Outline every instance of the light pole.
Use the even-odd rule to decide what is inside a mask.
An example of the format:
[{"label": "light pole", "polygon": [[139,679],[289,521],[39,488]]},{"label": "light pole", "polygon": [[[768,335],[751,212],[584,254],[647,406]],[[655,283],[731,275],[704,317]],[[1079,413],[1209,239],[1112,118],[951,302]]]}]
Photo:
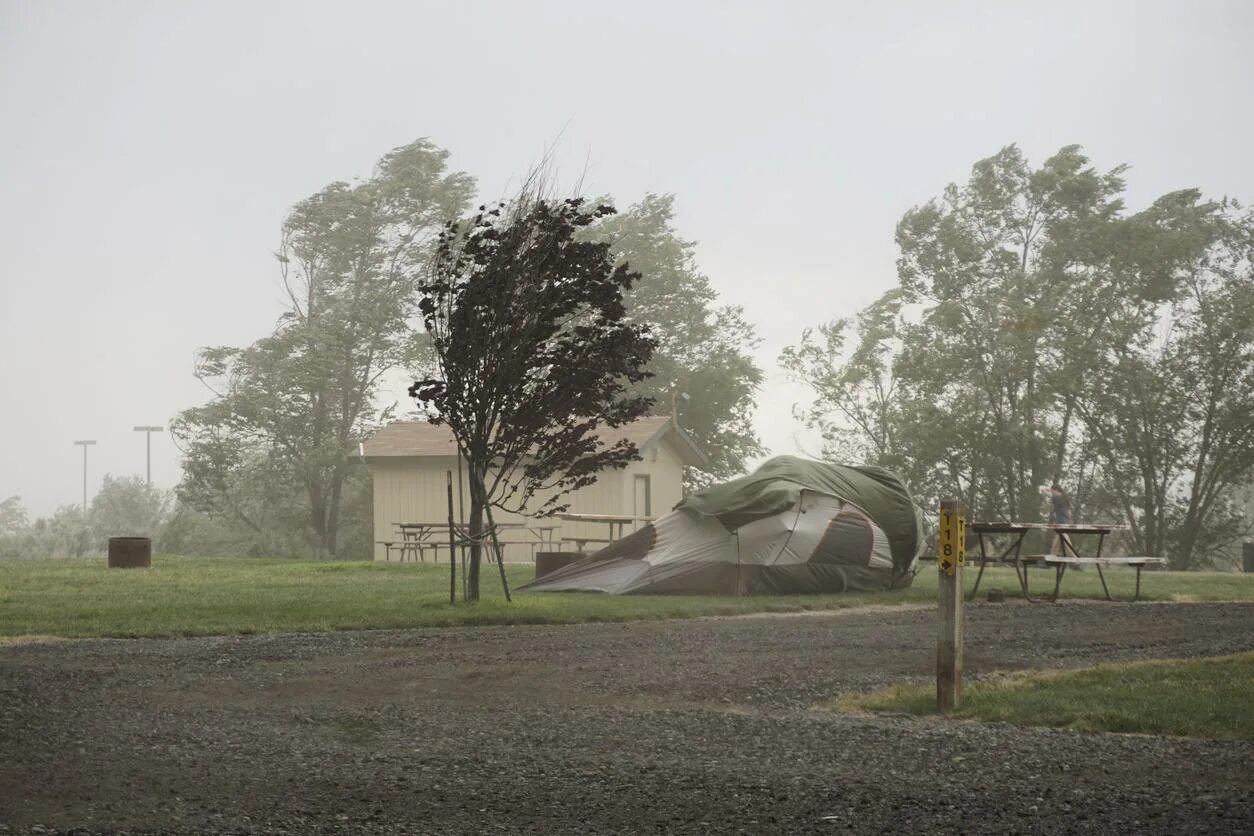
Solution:
[{"label": "light pole", "polygon": [[146,436],[146,484],[151,486],[151,434],[154,432],[162,432],[164,427],[158,426],[136,426],[132,429],[137,432],[145,432]]},{"label": "light pole", "polygon": [[85,517],[88,511],[87,500],[87,447],[96,445],[96,440],[77,440],[72,443],[77,446],[81,446],[83,451],[83,511]]}]

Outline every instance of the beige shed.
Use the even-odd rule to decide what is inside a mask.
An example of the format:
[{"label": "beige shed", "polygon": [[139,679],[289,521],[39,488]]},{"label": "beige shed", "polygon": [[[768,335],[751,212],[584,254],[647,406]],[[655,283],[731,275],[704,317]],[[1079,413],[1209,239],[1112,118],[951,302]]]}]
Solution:
[{"label": "beige shed", "polygon": [[[441,523],[447,520],[447,472],[453,473],[455,514],[465,521],[469,507],[464,463],[459,460],[452,432],[445,426],[412,421],[390,423],[363,443],[361,453],[373,476],[374,560],[397,559],[383,544],[400,540],[399,524]],[[682,500],[684,467],[706,468],[709,462],[690,437],[669,417],[649,416],[616,429],[602,428],[599,435],[607,445],[625,437],[636,445],[642,458],[619,470],[608,470],[593,484],[568,495],[570,514],[630,517],[642,520],[665,514]],[[547,518],[532,520],[498,511],[493,513],[498,523],[534,522],[539,525],[560,527],[556,530],[540,532],[524,531],[510,540],[551,538],[555,546],[566,540],[565,549],[573,549],[575,539],[584,538],[591,544],[611,535],[611,527],[604,523]],[[506,560],[530,560],[537,548],[550,551],[552,546],[533,546],[517,543],[506,547]],[[636,523],[617,533],[628,533],[643,523]]]}]

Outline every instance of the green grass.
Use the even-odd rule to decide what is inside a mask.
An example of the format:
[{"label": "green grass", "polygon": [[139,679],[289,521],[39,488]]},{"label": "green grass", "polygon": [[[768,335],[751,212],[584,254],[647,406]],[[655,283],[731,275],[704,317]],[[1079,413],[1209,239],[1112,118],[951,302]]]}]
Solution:
[{"label": "green grass", "polygon": [[[1254,574],[1227,572],[1175,572],[1147,570],[1142,573],[1141,600],[1175,602],[1228,601],[1254,601]],[[1094,567],[1090,566],[1078,571],[1074,567],[1068,569],[1062,582],[1060,598],[1105,599],[1098,573]],[[1008,597],[1021,597],[1020,587],[1013,568],[989,567],[980,583],[979,598],[983,600],[986,590],[996,587],[1004,590]],[[1135,570],[1125,567],[1103,568],[1112,595],[1119,600],[1130,599],[1135,589]],[[1052,594],[1056,575],[1053,569],[1028,569],[1030,589],[1034,597]],[[924,580],[933,591],[936,584],[936,564],[929,563],[916,581]],[[965,588],[969,591],[974,583],[979,565],[968,564],[964,574]]]},{"label": "green grass", "polygon": [[[1016,673],[991,677],[965,685],[961,706],[949,716],[1024,725],[1063,727],[1092,732],[1120,732],[1254,741],[1254,652],[1240,655],[1188,661],[1157,661],[1101,666],[1077,671]],[[845,698],[835,704],[835,708],[927,714],[935,713],[935,686],[903,686],[879,693]]]},{"label": "green grass", "polygon": [[[504,601],[495,567],[484,567],[481,602],[473,605],[448,603],[448,569],[427,564],[295,561],[222,558],[155,557],[149,570],[108,570],[103,559],[0,562],[0,636],[121,637],[200,635],[403,628],[433,626],[640,620],[840,608],[887,600],[921,599],[921,592],[855,595],[761,597],[611,596],[592,594],[516,594],[513,604]],[[519,586],[533,578],[532,566],[509,566],[511,585]]]},{"label": "green grass", "polygon": [[[422,564],[330,562],[158,556],[146,570],[107,569],[103,559],[0,562],[0,637],[43,636],[72,637],[135,637],[404,628],[431,626],[643,620],[774,612],[781,613],[828,610],[876,604],[929,603],[935,602],[936,575],[934,565],[927,564],[911,589],[891,592],[841,595],[728,597],[708,596],[612,596],[572,593],[521,593],[511,605],[503,600],[494,566],[483,569],[483,600],[477,605],[448,605],[448,568]],[[1254,577],[1231,574],[1146,573],[1143,591],[1146,598],[1162,600],[1254,600]],[[1095,571],[1067,576],[1065,596],[1101,597]],[[981,589],[999,586],[1016,595],[1018,588],[1010,569],[987,572]],[[532,566],[514,566],[509,569],[512,585],[520,585],[533,577]],[[1130,573],[1117,572],[1114,583],[1125,587],[1132,582]]]}]

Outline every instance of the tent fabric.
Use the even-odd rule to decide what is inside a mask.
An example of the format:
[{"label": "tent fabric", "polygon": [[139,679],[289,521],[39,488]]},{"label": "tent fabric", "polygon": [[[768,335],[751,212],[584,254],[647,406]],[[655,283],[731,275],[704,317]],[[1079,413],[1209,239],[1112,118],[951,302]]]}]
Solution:
[{"label": "tent fabric", "polygon": [[780,456],[767,461],[751,475],[703,490],[687,498],[678,507],[692,509],[703,515],[719,517],[729,529],[733,530],[750,521],[779,513],[796,504],[803,490],[840,498],[858,507],[874,520],[889,537],[894,557],[894,565],[902,568],[911,565],[923,540],[922,525],[911,497],[901,480],[886,469],[869,466],[858,467],[814,461],[791,456]]},{"label": "tent fabric", "polygon": [[923,541],[921,518],[903,484],[887,470],[815,462],[791,457],[780,457],[769,461],[749,476],[703,490],[680,503],[675,510],[591,556],[543,577],[525,588],[541,591],[578,590],[616,594],[645,593],[782,594],[882,589],[908,584]]}]

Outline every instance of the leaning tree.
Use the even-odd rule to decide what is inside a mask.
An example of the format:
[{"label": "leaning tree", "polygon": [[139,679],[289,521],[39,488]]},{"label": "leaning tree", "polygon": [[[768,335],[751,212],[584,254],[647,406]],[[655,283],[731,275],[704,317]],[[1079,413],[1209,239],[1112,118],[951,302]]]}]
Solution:
[{"label": "leaning tree", "polygon": [[181,505],[220,519],[231,519],[263,545],[284,534],[306,535],[316,554],[345,558],[347,550],[339,535],[361,476],[356,443],[390,416],[377,404],[382,379],[396,370],[412,375],[426,360],[423,342],[414,324],[415,274],[431,255],[444,219],[465,213],[473,205],[474,179],[463,173],[448,170],[448,152],[423,139],[385,154],[367,181],[335,182],[295,205],[284,221],[278,257],[285,307],[273,333],[246,347],[211,347],[198,353],[195,374],[215,395],[209,403],[183,411],[170,426],[185,455],[184,477],[178,489]]},{"label": "leaning tree", "polygon": [[421,314],[435,353],[435,374],[412,385],[409,391],[432,422],[449,425],[467,469],[470,490],[468,600],[478,600],[483,538],[493,527],[493,509],[537,515],[561,513],[567,493],[594,482],[601,470],[624,467],[639,455],[630,441],[602,444],[596,431],[600,426],[619,427],[649,412],[653,400],[629,393],[644,377],[656,344],[647,327],[629,319],[623,298],[640,276],[615,260],[607,243],[583,240],[578,232],[615,211],[607,205],[589,206],[582,198],[554,199],[533,186],[511,203],[481,208],[470,220],[448,223],[439,237],[435,255],[419,285]]}]

